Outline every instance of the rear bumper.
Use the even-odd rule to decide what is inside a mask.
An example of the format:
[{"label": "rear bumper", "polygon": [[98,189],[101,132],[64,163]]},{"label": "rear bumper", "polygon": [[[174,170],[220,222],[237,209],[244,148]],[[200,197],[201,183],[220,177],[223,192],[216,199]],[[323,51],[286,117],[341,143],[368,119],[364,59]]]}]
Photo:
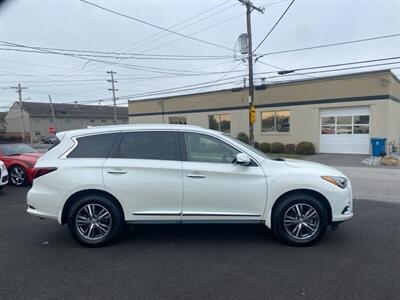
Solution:
[{"label": "rear bumper", "polygon": [[43,189],[39,191],[33,186],[28,193],[27,198],[27,206],[28,204],[27,212],[32,215],[40,218],[54,220],[60,223],[61,221],[60,204],[57,200],[55,194]]}]

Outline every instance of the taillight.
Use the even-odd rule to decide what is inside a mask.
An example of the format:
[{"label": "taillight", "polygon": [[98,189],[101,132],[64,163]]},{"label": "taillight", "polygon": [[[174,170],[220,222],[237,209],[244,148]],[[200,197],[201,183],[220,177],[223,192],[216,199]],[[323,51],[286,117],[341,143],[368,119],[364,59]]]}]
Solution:
[{"label": "taillight", "polygon": [[39,177],[52,172],[58,169],[55,167],[45,167],[43,168],[34,168],[33,171],[33,179],[35,179]]}]

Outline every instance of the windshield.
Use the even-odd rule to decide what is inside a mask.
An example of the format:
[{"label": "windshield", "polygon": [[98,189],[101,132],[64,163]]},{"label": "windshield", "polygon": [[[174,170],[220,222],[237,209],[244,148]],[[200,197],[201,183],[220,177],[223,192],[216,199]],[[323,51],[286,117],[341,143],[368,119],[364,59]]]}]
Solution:
[{"label": "windshield", "polygon": [[0,151],[2,154],[7,156],[12,155],[18,155],[26,153],[32,153],[39,152],[26,144],[2,144],[4,145],[0,145]]},{"label": "windshield", "polygon": [[271,159],[268,155],[256,148],[255,148],[252,146],[241,141],[226,134],[224,134],[224,136],[240,144],[246,148],[258,154],[259,155],[264,157],[268,159]]}]

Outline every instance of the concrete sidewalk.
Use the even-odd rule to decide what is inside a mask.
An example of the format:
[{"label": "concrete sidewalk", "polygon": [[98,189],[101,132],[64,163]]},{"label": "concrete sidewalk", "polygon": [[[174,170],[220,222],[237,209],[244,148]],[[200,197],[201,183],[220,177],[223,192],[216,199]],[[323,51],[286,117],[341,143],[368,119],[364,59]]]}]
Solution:
[{"label": "concrete sidewalk", "polygon": [[356,199],[365,199],[400,203],[400,169],[386,168],[348,167],[338,166],[336,167],[349,177],[353,186],[353,197]]},{"label": "concrete sidewalk", "polygon": [[369,155],[355,154],[316,154],[314,155],[307,156],[303,159],[305,160],[320,163],[327,165],[334,166],[357,167],[368,167],[370,166],[362,165],[361,162],[367,158],[371,156]]}]

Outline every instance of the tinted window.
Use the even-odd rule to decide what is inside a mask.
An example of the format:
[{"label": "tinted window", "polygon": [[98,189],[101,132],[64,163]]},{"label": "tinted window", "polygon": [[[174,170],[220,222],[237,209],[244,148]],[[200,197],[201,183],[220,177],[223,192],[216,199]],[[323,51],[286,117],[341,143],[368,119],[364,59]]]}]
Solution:
[{"label": "tinted window", "polygon": [[143,132],[135,132],[125,133],[119,148],[111,157],[118,158],[144,159],[163,160],[178,160],[177,148],[177,133],[175,132],[162,131],[156,132],[145,131]]},{"label": "tinted window", "polygon": [[239,152],[234,148],[227,144],[213,137],[205,135],[193,133],[184,133],[187,156],[189,161],[203,162],[224,163],[232,163]]},{"label": "tinted window", "polygon": [[108,134],[101,134],[83,137],[77,138],[78,145],[76,147],[68,156],[68,158],[106,158],[109,154],[113,146],[116,142],[119,135],[119,133],[112,133]]}]

